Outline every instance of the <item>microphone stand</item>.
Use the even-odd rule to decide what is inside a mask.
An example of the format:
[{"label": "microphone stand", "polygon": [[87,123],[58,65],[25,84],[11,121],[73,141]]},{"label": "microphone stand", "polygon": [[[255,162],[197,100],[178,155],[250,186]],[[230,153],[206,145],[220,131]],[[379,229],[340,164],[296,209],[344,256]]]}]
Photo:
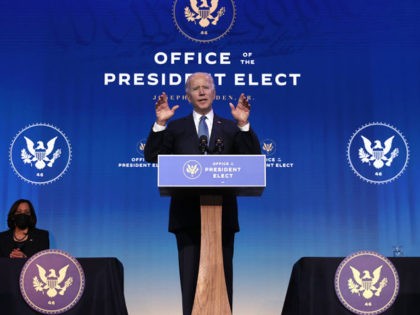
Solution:
[{"label": "microphone stand", "polygon": [[207,141],[207,136],[203,135],[201,137],[200,135],[199,142],[199,148],[202,154],[207,154],[208,150]]},{"label": "microphone stand", "polygon": [[215,150],[218,154],[222,154],[223,150],[224,150],[224,146],[223,139],[219,138],[216,141],[215,146]]}]

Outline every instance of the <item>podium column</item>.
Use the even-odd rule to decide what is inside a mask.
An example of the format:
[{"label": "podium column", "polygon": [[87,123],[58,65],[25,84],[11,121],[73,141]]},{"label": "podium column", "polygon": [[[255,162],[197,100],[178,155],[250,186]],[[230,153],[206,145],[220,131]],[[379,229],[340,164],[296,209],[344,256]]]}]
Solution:
[{"label": "podium column", "polygon": [[222,196],[216,195],[204,195],[200,197],[201,209],[201,242],[199,271],[192,315],[231,315],[232,313],[229,302],[226,285],[223,260],[222,239]]}]

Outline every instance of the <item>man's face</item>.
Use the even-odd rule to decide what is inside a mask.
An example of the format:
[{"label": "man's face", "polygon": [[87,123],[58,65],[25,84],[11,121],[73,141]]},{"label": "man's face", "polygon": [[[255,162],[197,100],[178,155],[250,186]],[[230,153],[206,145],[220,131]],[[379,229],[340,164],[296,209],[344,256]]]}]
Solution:
[{"label": "man's face", "polygon": [[197,73],[190,77],[189,85],[189,89],[187,93],[187,98],[189,102],[193,105],[195,111],[201,114],[207,114],[212,108],[212,104],[215,98],[215,90],[213,85],[209,77],[205,74]]}]

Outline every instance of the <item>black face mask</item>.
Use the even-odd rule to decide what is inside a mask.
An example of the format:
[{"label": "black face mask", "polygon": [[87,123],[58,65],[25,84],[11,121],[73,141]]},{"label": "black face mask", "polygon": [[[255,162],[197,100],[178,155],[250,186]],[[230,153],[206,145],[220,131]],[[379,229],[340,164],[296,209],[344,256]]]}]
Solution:
[{"label": "black face mask", "polygon": [[14,221],[16,226],[20,229],[25,229],[29,227],[30,221],[30,216],[25,214],[18,214],[14,216]]}]

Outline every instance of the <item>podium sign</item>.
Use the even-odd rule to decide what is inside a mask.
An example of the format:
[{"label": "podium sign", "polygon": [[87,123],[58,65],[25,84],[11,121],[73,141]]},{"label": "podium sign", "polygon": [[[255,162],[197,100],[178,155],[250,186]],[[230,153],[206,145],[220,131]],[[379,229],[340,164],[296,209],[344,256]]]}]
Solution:
[{"label": "podium sign", "polygon": [[199,188],[202,193],[207,187],[213,195],[218,192],[232,192],[238,195],[252,195],[256,196],[261,194],[266,185],[266,159],[265,155],[158,155],[158,185],[161,195],[170,195],[175,191],[182,189],[195,189]]},{"label": "podium sign", "polygon": [[201,235],[200,259],[197,283],[192,315],[231,315],[232,311],[229,303],[224,272],[222,245],[222,213],[223,195],[232,194],[243,196],[260,196],[266,185],[266,164],[265,155],[158,155],[158,185],[161,195],[171,195],[181,192],[197,193],[200,197]]}]

